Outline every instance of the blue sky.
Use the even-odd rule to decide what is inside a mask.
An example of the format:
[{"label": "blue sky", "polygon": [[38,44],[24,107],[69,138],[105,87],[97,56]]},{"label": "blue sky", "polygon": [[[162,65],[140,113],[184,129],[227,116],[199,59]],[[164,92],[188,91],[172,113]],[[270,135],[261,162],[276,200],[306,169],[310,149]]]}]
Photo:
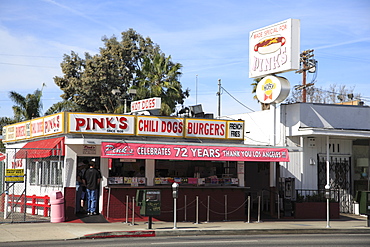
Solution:
[{"label": "blue sky", "polygon": [[[365,104],[370,105],[370,94],[368,76],[370,69],[370,0],[270,1],[231,0],[227,1],[211,0],[131,0],[88,0],[20,0],[14,1],[0,0],[0,116],[13,116],[12,107],[13,103],[9,98],[9,91],[15,91],[23,95],[33,92],[45,82],[42,99],[45,111],[54,103],[58,102],[62,93],[53,81],[53,77],[62,75],[60,65],[64,54],[69,54],[73,50],[83,57],[84,51],[95,55],[102,45],[101,38],[115,36],[120,37],[121,32],[132,28],[145,37],[149,36],[155,43],[159,44],[163,52],[172,56],[173,61],[183,64],[181,82],[184,88],[189,88],[191,95],[184,103],[188,105],[202,104],[204,112],[217,114],[217,103],[218,79],[221,79],[222,86],[237,99],[249,108],[256,111],[261,109],[251,94],[253,79],[248,78],[248,46],[249,32],[290,18],[301,20],[301,50],[314,49],[315,57],[319,64],[316,86],[325,89],[334,84],[345,85],[365,97]],[[250,111],[223,92],[221,100],[221,115],[239,114]],[[301,84],[302,76],[293,72],[281,74],[290,81],[292,86]],[[308,80],[312,79],[312,74],[308,74]]]}]

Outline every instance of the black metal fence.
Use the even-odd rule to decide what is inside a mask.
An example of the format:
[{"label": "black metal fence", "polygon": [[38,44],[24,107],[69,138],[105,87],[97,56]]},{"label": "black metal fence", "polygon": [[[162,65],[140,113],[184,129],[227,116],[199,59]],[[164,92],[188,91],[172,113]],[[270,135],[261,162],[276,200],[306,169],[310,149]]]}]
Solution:
[{"label": "black metal fence", "polygon": [[[316,190],[300,189],[296,189],[296,193],[297,193],[296,197],[296,201],[299,202],[326,202],[327,198],[326,197],[326,191],[324,190]],[[335,189],[337,190],[330,190],[329,198],[331,202],[339,202],[340,196],[340,190]]]}]

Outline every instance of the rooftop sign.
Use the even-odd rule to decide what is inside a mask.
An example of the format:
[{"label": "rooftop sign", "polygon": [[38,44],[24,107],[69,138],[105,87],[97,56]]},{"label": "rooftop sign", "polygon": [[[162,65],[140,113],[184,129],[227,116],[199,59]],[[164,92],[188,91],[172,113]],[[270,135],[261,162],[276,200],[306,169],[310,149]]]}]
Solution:
[{"label": "rooftop sign", "polygon": [[244,121],[234,120],[193,119],[189,118],[164,117],[135,115],[96,114],[86,113],[68,113],[68,123],[67,133],[98,134],[110,135],[114,134],[121,135],[149,136],[181,138],[196,138],[219,139],[228,139],[243,140]]},{"label": "rooftop sign", "polygon": [[227,139],[240,140],[244,140],[244,121],[238,120],[223,120],[190,118],[164,117],[154,116],[132,115],[110,114],[64,112],[44,117],[34,119],[3,127],[4,142],[12,142],[30,139],[40,138],[45,136],[68,133],[75,134],[119,135],[130,136],[149,136],[179,138]]},{"label": "rooftop sign", "polygon": [[17,141],[52,135],[59,134],[64,132],[64,113],[59,113],[44,117],[32,119],[32,120],[21,122],[11,125],[3,127],[3,134],[4,142]]},{"label": "rooftop sign", "polygon": [[131,102],[131,112],[136,112],[152,110],[156,110],[161,108],[161,98],[159,97],[153,97],[155,98],[150,98]]}]

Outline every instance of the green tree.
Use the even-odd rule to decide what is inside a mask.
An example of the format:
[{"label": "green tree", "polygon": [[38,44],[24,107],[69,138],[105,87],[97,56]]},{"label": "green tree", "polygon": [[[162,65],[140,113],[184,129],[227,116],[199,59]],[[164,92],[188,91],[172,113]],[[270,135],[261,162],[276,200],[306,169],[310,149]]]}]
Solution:
[{"label": "green tree", "polygon": [[14,91],[9,92],[9,96],[14,103],[17,104],[12,107],[14,114],[14,120],[17,122],[22,121],[29,120],[33,118],[40,117],[41,115],[42,108],[43,108],[41,100],[42,94],[42,88],[41,90],[37,89],[33,94],[27,94],[25,97],[18,93]]},{"label": "green tree", "polygon": [[68,101],[63,101],[53,104],[45,113],[45,115],[49,115],[65,111],[71,112],[75,112],[82,111],[74,102]]},{"label": "green tree", "polygon": [[178,81],[181,74],[180,70],[182,66],[180,63],[173,63],[171,60],[171,56],[167,57],[163,54],[156,53],[153,58],[145,57],[139,80],[137,87],[137,97],[142,98],[161,97],[162,101],[161,110],[161,115],[169,115],[174,112],[177,104],[184,104],[184,98],[189,97],[189,90],[182,91],[182,84]]},{"label": "green tree", "polygon": [[[339,103],[355,101],[361,101],[361,94],[354,94],[354,87],[348,88],[344,85],[331,84],[327,90],[313,86],[307,87],[306,92],[306,102],[311,103],[335,104]],[[287,103],[291,103],[302,102],[302,89],[301,85],[298,85],[293,88],[289,98],[287,99]]]},{"label": "green tree", "polygon": [[[100,48],[100,52],[93,56],[88,53],[82,59],[73,50],[70,55],[65,55],[61,64],[63,75],[62,77],[54,77],[54,81],[64,93],[60,96],[66,101],[70,101],[76,104],[82,111],[91,112],[105,112],[109,113],[118,112],[122,108],[123,98],[128,95],[128,89],[133,88],[138,89],[139,93],[133,100],[142,99],[149,96],[163,96],[172,97],[172,94],[156,94],[148,93],[145,88],[141,92],[141,87],[151,88],[150,83],[155,84],[148,72],[149,66],[159,54],[162,56],[159,46],[152,42],[150,38],[145,38],[132,29],[127,30],[129,31],[122,32],[121,41],[118,41],[116,37],[107,38],[103,38],[104,47]],[[182,98],[165,99],[177,103],[182,103],[184,98],[188,96],[188,89],[184,93],[180,87],[176,87]],[[172,69],[176,68],[179,70],[181,65],[172,63],[166,58],[168,62],[167,73],[173,73]],[[173,106],[167,103],[170,110],[164,111],[167,113],[175,111]],[[111,93],[117,88],[122,94],[116,95]],[[167,77],[174,78],[172,75],[163,74],[162,80]],[[167,84],[162,83],[161,86],[165,87]],[[169,91],[166,87],[163,91]],[[181,72],[177,71],[179,76]]]},{"label": "green tree", "polygon": [[[17,122],[13,119],[8,117],[0,117],[0,135],[3,135],[3,128],[4,126],[16,123]],[[2,141],[0,141],[0,149],[5,147],[4,146],[4,145]]]}]

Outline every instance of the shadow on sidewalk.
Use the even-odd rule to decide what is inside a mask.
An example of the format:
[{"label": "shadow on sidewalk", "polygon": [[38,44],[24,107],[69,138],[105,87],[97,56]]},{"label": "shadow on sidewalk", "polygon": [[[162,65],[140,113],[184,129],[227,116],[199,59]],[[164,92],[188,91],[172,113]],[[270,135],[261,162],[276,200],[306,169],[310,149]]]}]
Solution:
[{"label": "shadow on sidewalk", "polygon": [[105,218],[104,216],[100,214],[96,215],[92,215],[88,216],[87,214],[77,214],[75,219],[70,220],[65,222],[72,223],[109,223]]},{"label": "shadow on sidewalk", "polygon": [[340,221],[342,220],[343,221],[350,221],[355,220],[362,221],[366,220],[366,217],[359,215],[352,214],[340,213],[340,217],[339,219],[335,219]]}]

